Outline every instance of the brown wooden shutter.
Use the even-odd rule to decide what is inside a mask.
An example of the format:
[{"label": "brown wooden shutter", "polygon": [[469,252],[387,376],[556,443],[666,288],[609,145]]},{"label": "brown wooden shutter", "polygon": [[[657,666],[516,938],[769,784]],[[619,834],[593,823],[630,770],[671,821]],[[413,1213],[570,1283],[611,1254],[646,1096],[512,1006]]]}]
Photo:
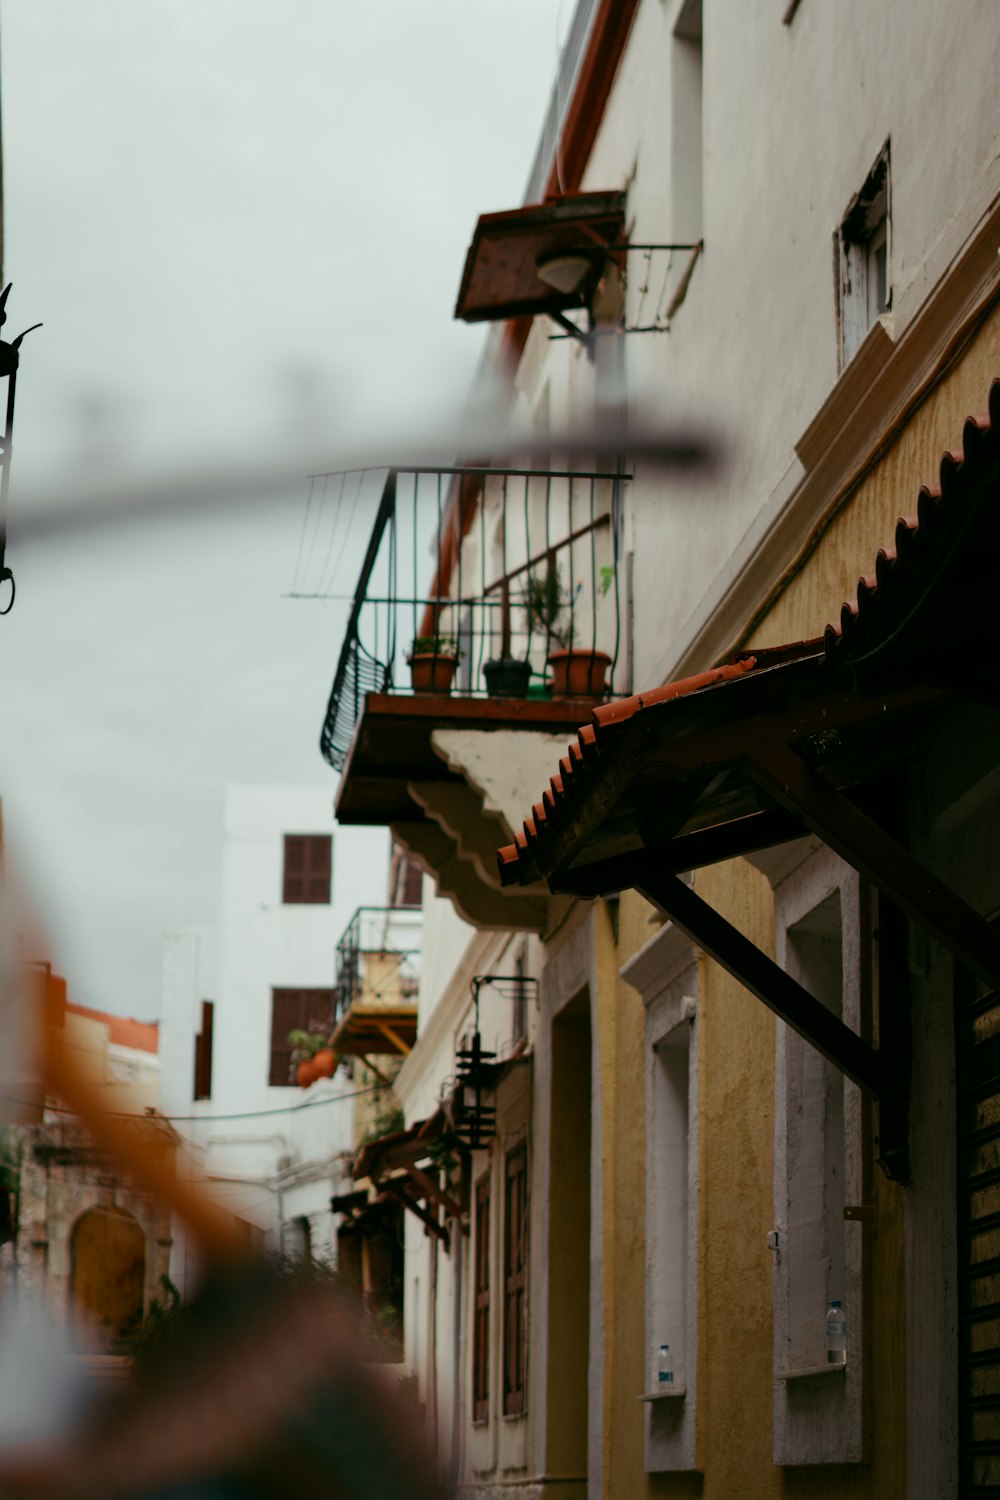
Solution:
[{"label": "brown wooden shutter", "polygon": [[202,1001],[201,1030],[196,1036],[195,1054],[194,1100],[211,1099],[214,1006],[212,1001]]},{"label": "brown wooden shutter", "polygon": [[312,904],[329,904],[331,897],[332,846],[332,836],[328,835],[310,836],[306,840],[306,893],[304,900]]},{"label": "brown wooden shutter", "polygon": [[330,900],[332,864],[332,836],[328,834],[316,835],[297,835],[285,834],[284,839],[283,898],[284,904],[328,904]]},{"label": "brown wooden shutter", "polygon": [[400,904],[404,906],[420,907],[422,901],[422,868],[413,861],[407,860],[404,866],[403,888]]},{"label": "brown wooden shutter", "polygon": [[505,1415],[519,1415],[525,1411],[526,1337],[527,1205],[527,1147],[523,1144],[507,1154],[505,1162],[504,1287],[504,1310],[503,1409]]},{"label": "brown wooden shutter", "polygon": [[490,1217],[491,1189],[490,1172],[486,1171],[476,1187],[476,1217],[474,1313],[473,1382],[473,1419],[477,1421],[489,1420],[489,1402]]},{"label": "brown wooden shutter", "polygon": [[997,1495],[1000,1445],[1000,1261],[996,1253],[1000,1224],[1000,1173],[996,1167],[1000,1151],[1000,996],[956,965],[956,1057],[958,1245],[958,1340],[959,1494],[964,1497]]},{"label": "brown wooden shutter", "polygon": [[272,1019],[269,1074],[268,1082],[272,1086],[287,1086],[294,1081],[291,1077],[291,1059],[292,1047],[288,1040],[288,1033],[294,1029],[308,1030],[310,1021],[320,1022],[332,1032],[333,1021],[334,990],[330,988],[318,989],[296,989],[274,988],[272,992]]}]

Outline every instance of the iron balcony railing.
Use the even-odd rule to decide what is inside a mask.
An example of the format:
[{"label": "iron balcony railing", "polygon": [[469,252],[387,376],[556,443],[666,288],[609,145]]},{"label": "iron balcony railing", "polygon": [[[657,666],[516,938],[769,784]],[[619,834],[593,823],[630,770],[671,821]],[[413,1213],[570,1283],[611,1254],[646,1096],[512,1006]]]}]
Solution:
[{"label": "iron balcony railing", "polygon": [[356,910],[337,945],[334,998],[334,1020],[337,1025],[354,1003],[403,1005],[416,1003],[420,971],[420,912],[411,908],[362,906]]},{"label": "iron balcony railing", "polygon": [[[593,673],[585,692],[594,697],[628,691],[619,668],[623,615],[619,552],[624,474],[466,467],[388,471],[352,604],[321,737],[322,754],[337,770],[343,766],[368,692],[412,692],[408,663],[414,648],[454,673],[453,691],[464,696],[574,696],[582,690],[567,687],[554,663],[568,653],[589,658]],[[498,674],[498,662],[515,669]]]}]

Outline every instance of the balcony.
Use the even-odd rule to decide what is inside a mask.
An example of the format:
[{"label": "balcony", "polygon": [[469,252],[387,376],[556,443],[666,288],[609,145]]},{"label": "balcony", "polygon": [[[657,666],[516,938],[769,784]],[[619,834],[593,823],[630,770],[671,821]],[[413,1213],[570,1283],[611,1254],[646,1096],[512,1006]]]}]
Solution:
[{"label": "balcony", "polygon": [[408,1055],[416,1038],[420,955],[421,913],[410,907],[358,907],[339,941],[336,952],[333,1049],[340,1055],[356,1056],[366,1059],[375,1054]]},{"label": "balcony", "polygon": [[619,543],[624,476],[620,473],[463,467],[388,471],[353,601],[322,732],[321,751],[342,772],[336,811],[340,822],[389,826],[398,842],[430,873],[466,919],[479,927],[545,927],[549,897],[541,890],[502,894],[495,868],[495,850],[523,816],[523,788],[546,755],[563,748],[600,699],[628,692]]}]

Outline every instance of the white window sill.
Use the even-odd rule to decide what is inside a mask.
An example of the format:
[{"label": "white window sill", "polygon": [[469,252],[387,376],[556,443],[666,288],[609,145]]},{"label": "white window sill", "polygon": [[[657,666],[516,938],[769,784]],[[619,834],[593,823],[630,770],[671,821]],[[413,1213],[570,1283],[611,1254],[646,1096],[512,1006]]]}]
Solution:
[{"label": "white window sill", "polygon": [[780,1381],[791,1381],[822,1376],[843,1375],[846,1371],[846,1363],[837,1364],[827,1363],[825,1364],[783,1370],[775,1372],[775,1378]]},{"label": "white window sill", "polygon": [[686,1387],[682,1385],[674,1385],[670,1390],[658,1391],[641,1395],[636,1398],[638,1402],[652,1402],[683,1398],[686,1394]]}]

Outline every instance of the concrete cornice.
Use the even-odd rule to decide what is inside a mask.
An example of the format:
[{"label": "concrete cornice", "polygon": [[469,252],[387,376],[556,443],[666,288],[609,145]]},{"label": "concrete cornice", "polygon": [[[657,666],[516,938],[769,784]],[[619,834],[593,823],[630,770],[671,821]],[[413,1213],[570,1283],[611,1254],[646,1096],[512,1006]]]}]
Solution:
[{"label": "concrete cornice", "polygon": [[668,921],[620,970],[620,977],[636,989],[647,1007],[652,1004],[692,966],[699,952],[689,937],[672,923]]},{"label": "concrete cornice", "polygon": [[811,835],[784,844],[744,855],[745,859],[767,878],[773,890],[822,846],[821,840]]}]

